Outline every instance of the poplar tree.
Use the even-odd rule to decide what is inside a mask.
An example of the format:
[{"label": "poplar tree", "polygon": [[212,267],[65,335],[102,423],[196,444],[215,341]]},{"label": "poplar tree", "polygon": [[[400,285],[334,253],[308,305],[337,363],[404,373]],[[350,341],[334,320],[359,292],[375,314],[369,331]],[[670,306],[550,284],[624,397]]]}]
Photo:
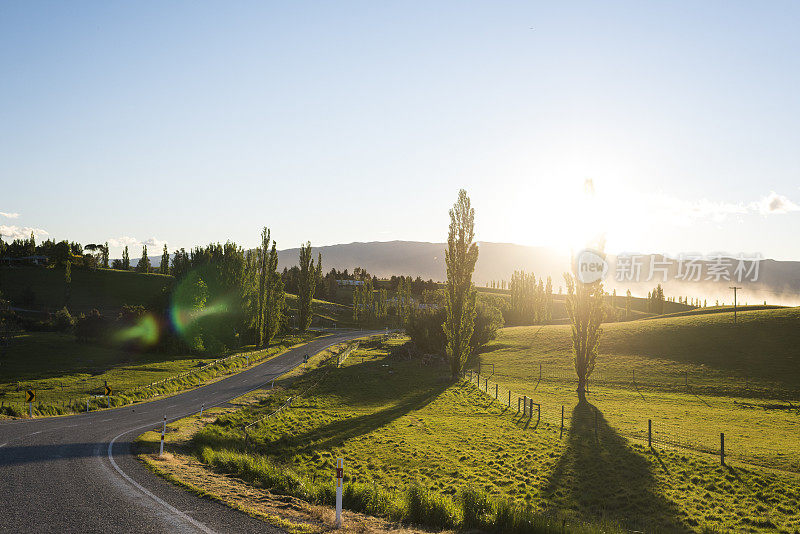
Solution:
[{"label": "poplar tree", "polygon": [[150,261],[147,255],[147,246],[143,245],[142,253],[142,257],[136,267],[136,272],[149,273],[151,266]]},{"label": "poplar tree", "polygon": [[258,275],[258,305],[256,321],[257,341],[259,346],[268,346],[279,330],[281,324],[285,298],[283,283],[281,276],[277,269],[278,265],[278,259],[276,247],[276,242],[272,239],[272,246],[270,250],[270,241],[271,231],[265,226],[262,231],[262,243],[258,252],[259,256]]},{"label": "poplar tree", "polygon": [[159,269],[161,274],[169,274],[169,254],[166,243],[164,245],[161,260],[160,267]]},{"label": "poplar tree", "polygon": [[71,261],[67,261],[65,264],[65,307],[70,304],[71,296]]},{"label": "poplar tree", "polygon": [[129,257],[128,246],[125,246],[123,251],[122,262],[122,268],[125,270],[130,270],[130,261]]},{"label": "poplar tree", "polygon": [[105,242],[101,254],[102,263],[102,267],[108,269],[109,267],[109,249],[108,242]]},{"label": "poplar tree", "polygon": [[445,253],[445,259],[447,275],[446,290],[446,317],[443,327],[446,339],[446,351],[451,363],[451,373],[454,380],[459,376],[470,354],[470,343],[474,328],[476,313],[476,292],[472,282],[472,276],[478,256],[478,248],[474,240],[474,211],[466,191],[461,188],[457,201],[449,212],[450,220],[448,239],[448,247]]},{"label": "poplar tree", "polygon": [[630,290],[627,290],[626,297],[626,319],[630,319],[630,315],[632,299],[632,295]]},{"label": "poplar tree", "polygon": [[275,239],[273,240],[271,249],[266,263],[267,271],[266,283],[264,299],[264,313],[263,317],[264,333],[263,342],[268,346],[277,334],[283,322],[283,313],[285,301],[285,295],[283,281],[281,275],[278,271],[278,256]]},{"label": "poplar tree", "polygon": [[298,297],[299,319],[299,330],[305,332],[311,324],[313,316],[313,311],[312,306],[317,274],[312,257],[312,248],[309,240],[305,245],[301,245],[299,257]]},{"label": "poplar tree", "polygon": [[566,307],[568,315],[572,324],[572,337],[574,357],[574,365],[578,379],[577,392],[580,404],[586,402],[585,394],[588,380],[595,366],[598,343],[602,332],[601,327],[605,311],[603,286],[599,281],[587,284],[575,280],[570,273],[565,273],[564,277],[567,286]]}]

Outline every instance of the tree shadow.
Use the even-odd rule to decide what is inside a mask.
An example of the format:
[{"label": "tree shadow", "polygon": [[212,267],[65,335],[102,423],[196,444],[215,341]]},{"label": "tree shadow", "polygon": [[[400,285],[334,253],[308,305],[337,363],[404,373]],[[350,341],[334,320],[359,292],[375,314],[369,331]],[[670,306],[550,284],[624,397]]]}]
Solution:
[{"label": "tree shadow", "polygon": [[629,528],[648,531],[687,532],[691,531],[680,519],[681,513],[677,506],[659,494],[655,477],[651,472],[649,462],[629,447],[627,441],[611,427],[600,412],[588,402],[583,401],[574,408],[565,450],[543,487],[543,493],[554,508],[571,510],[584,518],[607,520]]},{"label": "tree shadow", "polygon": [[302,433],[291,435],[283,434],[277,439],[258,442],[257,448],[262,448],[264,453],[277,456],[303,454],[321,450],[326,450],[337,447],[354,438],[374,431],[411,412],[419,410],[434,401],[449,385],[443,384],[405,398],[393,406],[368,414],[337,420]]}]

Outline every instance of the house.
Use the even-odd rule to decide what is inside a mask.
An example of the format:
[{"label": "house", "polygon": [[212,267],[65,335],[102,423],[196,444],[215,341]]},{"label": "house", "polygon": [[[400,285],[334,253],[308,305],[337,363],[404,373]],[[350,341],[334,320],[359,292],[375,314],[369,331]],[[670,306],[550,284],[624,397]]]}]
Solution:
[{"label": "house", "polygon": [[337,283],[340,287],[343,286],[360,286],[364,284],[365,283],[361,280],[343,280],[337,279]]},{"label": "house", "polygon": [[0,258],[0,264],[12,266],[15,265],[34,265],[43,266],[49,264],[49,259],[47,256],[39,255],[31,255],[33,256],[17,257],[6,257]]}]

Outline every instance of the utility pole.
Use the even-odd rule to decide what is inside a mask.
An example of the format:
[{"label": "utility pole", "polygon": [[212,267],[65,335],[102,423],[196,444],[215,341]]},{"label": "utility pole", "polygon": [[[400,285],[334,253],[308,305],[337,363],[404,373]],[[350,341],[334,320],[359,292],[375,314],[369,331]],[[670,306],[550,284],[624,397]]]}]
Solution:
[{"label": "utility pole", "polygon": [[738,323],[737,322],[737,291],[738,289],[742,289],[742,287],[730,286],[729,289],[733,289],[734,291],[734,324]]}]

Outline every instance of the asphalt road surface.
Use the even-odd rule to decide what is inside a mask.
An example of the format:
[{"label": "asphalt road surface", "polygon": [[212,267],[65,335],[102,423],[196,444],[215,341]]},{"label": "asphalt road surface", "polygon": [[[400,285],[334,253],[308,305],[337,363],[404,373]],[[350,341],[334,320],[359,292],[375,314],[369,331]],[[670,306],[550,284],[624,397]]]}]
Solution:
[{"label": "asphalt road surface", "polygon": [[221,404],[268,383],[273,379],[301,364],[306,354],[312,355],[333,344],[368,334],[365,332],[346,332],[314,341],[220,381],[174,396],[136,405],[72,416],[24,420],[0,421],[0,533],[95,532],[107,534],[134,532],[139,533],[194,533],[281,532],[268,524],[211,500],[199,497],[154,475],[132,455],[131,444],[138,435],[161,424],[165,414],[169,422],[197,412],[203,402],[206,408]]}]

